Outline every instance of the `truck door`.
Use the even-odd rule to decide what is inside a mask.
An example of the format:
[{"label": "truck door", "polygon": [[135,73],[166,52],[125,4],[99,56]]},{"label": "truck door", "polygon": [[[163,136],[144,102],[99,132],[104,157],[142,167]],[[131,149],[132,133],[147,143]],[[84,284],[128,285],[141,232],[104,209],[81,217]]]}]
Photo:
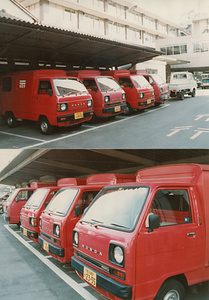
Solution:
[{"label": "truck door", "polygon": [[33,111],[36,117],[34,118],[37,120],[39,116],[39,115],[43,115],[47,116],[57,112],[54,106],[54,103],[52,95],[53,93],[52,86],[50,80],[44,79],[42,81],[42,79],[38,81],[38,85],[36,89],[34,106],[34,110]]},{"label": "truck door", "polygon": [[[156,293],[164,281],[169,277],[184,273],[188,273],[192,270],[196,270],[204,266],[204,237],[203,230],[196,219],[196,214],[194,214],[194,207],[191,201],[191,196],[190,191],[186,188],[169,188],[159,189],[155,192],[152,203],[143,228],[138,237],[137,246],[137,259],[136,282],[138,285],[136,288],[136,293],[139,297],[142,285],[148,289],[152,287],[154,295]],[[151,214],[158,215],[160,220],[160,227],[151,231],[149,229],[149,215]]]}]

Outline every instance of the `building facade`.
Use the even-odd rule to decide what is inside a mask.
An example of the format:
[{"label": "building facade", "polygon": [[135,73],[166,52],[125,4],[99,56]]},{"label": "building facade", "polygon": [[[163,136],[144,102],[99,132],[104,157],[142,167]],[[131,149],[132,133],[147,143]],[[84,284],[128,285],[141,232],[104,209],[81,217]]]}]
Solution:
[{"label": "building facade", "polygon": [[156,41],[160,39],[176,37],[180,35],[180,26],[179,26],[161,18],[132,4],[131,0],[79,0],[19,0],[19,2],[26,6],[39,20],[42,25],[45,25],[96,36],[136,45],[143,45],[149,47],[155,48]]}]

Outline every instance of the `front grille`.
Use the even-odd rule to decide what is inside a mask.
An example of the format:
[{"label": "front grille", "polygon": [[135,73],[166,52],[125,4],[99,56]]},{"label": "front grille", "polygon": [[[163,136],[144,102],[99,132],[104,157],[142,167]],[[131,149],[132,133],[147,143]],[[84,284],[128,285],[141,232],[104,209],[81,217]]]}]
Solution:
[{"label": "front grille", "polygon": [[77,256],[81,258],[92,265],[109,274],[111,274],[111,268],[108,266],[84,254],[79,251],[77,251]]},{"label": "front grille", "polygon": [[55,239],[52,237],[46,234],[41,231],[41,235],[54,243],[55,243]]},{"label": "front grille", "polygon": [[105,103],[105,107],[116,106],[124,104],[124,101],[119,101],[121,102],[115,102]]}]

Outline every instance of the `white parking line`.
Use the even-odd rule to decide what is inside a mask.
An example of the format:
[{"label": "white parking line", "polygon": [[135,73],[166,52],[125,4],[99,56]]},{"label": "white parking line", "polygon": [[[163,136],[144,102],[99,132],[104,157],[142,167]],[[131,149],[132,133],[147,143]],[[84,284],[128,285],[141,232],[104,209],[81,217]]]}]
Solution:
[{"label": "white parking line", "polygon": [[0,134],[2,134],[14,136],[23,138],[33,140],[40,141],[44,142],[46,140],[35,138],[30,137],[17,134],[10,133],[6,132],[0,131]]},{"label": "white parking line", "polygon": [[7,230],[26,247],[36,256],[48,267],[58,276],[64,281],[73,289],[79,294],[86,300],[96,300],[96,298],[90,294],[87,290],[84,289],[85,285],[82,284],[84,283],[79,284],[71,278],[56,266],[44,256],[41,254],[35,249],[26,241],[19,235],[10,228],[9,225],[4,225]]},{"label": "white parking line", "polygon": [[[139,117],[138,115],[135,115],[130,117],[122,119],[121,119],[117,121],[109,123],[94,127],[90,127],[90,128],[83,131],[77,132],[73,134],[71,134],[54,139],[49,140],[42,143],[38,143],[30,146],[27,146],[20,149],[28,149],[45,145],[49,143],[55,142],[72,137],[79,135],[84,134],[87,132],[93,131],[98,129],[103,128],[110,126],[111,126],[118,123],[127,121],[134,118]],[[154,110],[144,112],[142,116],[146,114],[152,113],[158,110],[163,109],[169,106],[170,106],[170,104],[166,104],[161,107],[157,108]]]}]

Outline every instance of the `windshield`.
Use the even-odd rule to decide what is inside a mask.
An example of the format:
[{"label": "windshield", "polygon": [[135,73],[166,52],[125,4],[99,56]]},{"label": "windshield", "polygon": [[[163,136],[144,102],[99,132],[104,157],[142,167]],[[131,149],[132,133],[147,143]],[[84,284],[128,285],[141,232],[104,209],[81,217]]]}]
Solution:
[{"label": "windshield", "polygon": [[156,84],[165,84],[165,82],[161,77],[160,75],[156,74],[152,74],[153,79],[158,83]]},{"label": "windshield", "polygon": [[131,76],[133,82],[136,87],[137,88],[141,88],[139,89],[146,88],[151,88],[151,86],[148,82],[144,77],[145,76],[139,75],[135,75],[137,76]]},{"label": "windshield", "polygon": [[80,82],[75,79],[65,78],[61,79],[54,79],[53,81],[56,93],[59,96],[81,94],[87,94],[88,92],[84,85]]},{"label": "windshield", "polygon": [[38,209],[41,204],[43,200],[48,192],[48,189],[37,189],[31,196],[28,200],[25,205],[25,207],[29,208]]},{"label": "windshield", "polygon": [[97,77],[97,81],[102,92],[108,92],[121,91],[121,92],[123,91],[119,84],[112,78],[110,77]]},{"label": "windshield", "polygon": [[148,193],[149,187],[130,186],[128,187],[119,187],[107,188],[103,189],[95,200],[83,216],[82,221],[95,224],[93,225],[100,225],[104,227],[110,227],[116,229],[127,231],[132,231],[136,225],[136,223],[144,205]]},{"label": "windshield", "polygon": [[52,199],[45,210],[46,213],[53,214],[63,216],[65,216],[67,213],[77,194],[79,190],[78,189],[74,189],[70,188],[72,189],[62,189],[58,191],[58,192]]}]

